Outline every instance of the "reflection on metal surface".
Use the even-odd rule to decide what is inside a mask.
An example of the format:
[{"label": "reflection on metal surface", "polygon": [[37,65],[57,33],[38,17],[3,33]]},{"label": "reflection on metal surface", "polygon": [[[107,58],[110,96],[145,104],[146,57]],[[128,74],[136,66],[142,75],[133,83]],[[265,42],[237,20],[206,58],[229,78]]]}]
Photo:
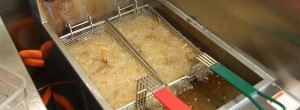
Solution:
[{"label": "reflection on metal surface", "polygon": [[19,33],[21,33],[21,30],[27,27],[28,27],[33,24],[33,18],[31,17],[27,17],[29,18],[22,19],[18,21],[15,22],[14,25],[13,24],[10,30],[10,32],[12,39],[18,50],[20,50],[24,49],[23,45],[22,47],[19,40],[19,35],[20,37]]},{"label": "reflection on metal surface", "polygon": [[18,50],[20,50],[26,48],[36,48],[40,45],[39,38],[35,36],[38,32],[35,30],[34,25],[32,21],[31,13],[30,8],[28,1],[18,0],[0,0],[0,8],[1,6],[0,13],[1,17],[2,17],[6,27],[9,32],[10,36],[14,38],[13,40]]},{"label": "reflection on metal surface", "polygon": [[46,59],[51,52],[53,48],[54,44],[53,41],[49,41],[51,40],[44,42],[41,46],[40,50],[41,50],[43,57],[43,59]]},{"label": "reflection on metal surface", "polygon": [[247,0],[231,0],[227,1],[209,0],[210,1],[202,0],[191,0],[188,2],[180,0],[169,0],[173,3],[189,15],[190,15],[213,32],[229,41],[262,63],[275,73],[269,74],[278,79],[276,82],[288,91],[294,93],[292,94],[300,99],[299,90],[299,83],[293,83],[295,82],[299,82],[300,76],[299,72],[300,70],[300,45],[300,24],[299,6],[295,0],[288,1],[276,0],[263,0],[259,1]]},{"label": "reflection on metal surface", "polygon": [[24,65],[23,64],[21,59],[12,41],[9,36],[3,23],[1,17],[0,20],[0,63],[5,66],[15,71],[17,71],[15,72],[24,76],[27,82],[27,84],[26,91],[27,95],[25,99],[27,105],[30,110],[44,110],[46,109],[34,85]]},{"label": "reflection on metal surface", "polygon": [[41,45],[40,49],[34,50],[23,50],[19,51],[20,56],[22,59],[25,65],[33,67],[45,67],[44,60],[45,59],[46,59],[48,55],[51,51],[53,47],[53,42],[51,41],[47,41]]}]

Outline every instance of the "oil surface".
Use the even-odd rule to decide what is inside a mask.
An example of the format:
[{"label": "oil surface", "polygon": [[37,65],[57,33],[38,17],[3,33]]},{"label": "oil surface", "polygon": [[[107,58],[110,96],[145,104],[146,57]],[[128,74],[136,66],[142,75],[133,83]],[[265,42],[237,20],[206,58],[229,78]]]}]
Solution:
[{"label": "oil surface", "polygon": [[72,54],[88,76],[103,96],[114,109],[118,108],[130,102],[135,100],[135,96],[137,80],[142,77],[146,75],[149,71],[142,66],[136,59],[132,54],[131,54],[121,45],[105,31],[102,31],[95,34],[90,35],[78,41],[67,46],[67,47],[71,54]]},{"label": "oil surface", "polygon": [[217,75],[212,75],[214,76],[211,76],[209,81],[207,82],[191,82],[194,87],[193,89],[188,90],[180,95],[179,94],[179,98],[185,102],[187,104],[194,110],[214,110],[220,107],[239,95],[241,93],[224,80]]}]

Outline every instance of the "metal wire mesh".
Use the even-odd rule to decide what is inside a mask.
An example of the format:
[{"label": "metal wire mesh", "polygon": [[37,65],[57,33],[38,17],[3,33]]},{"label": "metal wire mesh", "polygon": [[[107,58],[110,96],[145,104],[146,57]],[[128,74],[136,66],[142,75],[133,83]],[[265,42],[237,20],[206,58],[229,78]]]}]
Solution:
[{"label": "metal wire mesh", "polygon": [[[128,11],[121,14],[123,16],[117,15],[115,16],[110,18],[108,21],[115,26],[120,23],[128,22],[137,16],[146,15],[151,18],[156,20],[161,24],[167,28],[171,33],[176,34],[177,37],[180,37],[180,39],[184,39],[192,48],[195,53],[201,53],[201,51],[197,48],[187,39],[178,31],[172,26],[162,17],[153,9],[149,6],[147,5],[143,5],[145,6],[138,7],[137,9],[133,9]],[[146,97],[147,89],[152,92],[154,88],[148,87],[148,88],[144,85],[148,84],[146,82],[142,83],[143,80],[141,79],[138,83],[136,101],[136,107],[139,109],[144,109],[144,108],[146,101]],[[194,76],[198,77],[200,76],[201,77],[203,75],[194,75],[192,76],[187,73],[187,74],[188,75],[183,78],[181,78],[167,85],[174,85],[176,91],[174,92],[179,94],[189,89],[193,88],[192,86],[187,79],[188,78],[190,78]],[[200,70],[202,68],[201,66]]]},{"label": "metal wire mesh", "polygon": [[96,34],[97,32],[104,31],[104,23],[106,23],[105,21],[101,21],[97,23],[94,23],[96,24],[91,23],[84,27],[67,34],[61,37],[60,37],[62,41],[65,45],[67,45],[71,44],[92,34]]},{"label": "metal wire mesh", "polygon": [[145,109],[146,103],[146,99],[147,91],[152,92],[152,93],[157,91],[161,89],[163,86],[150,76],[146,76],[142,78],[137,81],[137,89],[136,104],[136,108],[141,109]]},{"label": "metal wire mesh", "polygon": [[[109,24],[105,21],[102,21],[94,24],[92,23],[87,23],[86,22],[87,26],[81,26],[83,27],[76,29],[78,30],[70,31],[72,32],[65,35],[60,37],[60,38],[65,45],[69,45],[76,42],[77,41],[84,39],[91,35],[100,35],[98,34],[103,32],[101,31],[108,31],[107,28],[109,28]],[[135,101],[128,103],[130,104],[124,105],[123,107],[117,108],[120,109],[144,109],[146,103],[147,97],[148,97],[152,94],[147,94],[147,89],[144,89],[145,91],[140,91],[139,99],[136,99],[139,101]],[[130,106],[127,105],[134,105],[135,102],[139,103],[141,104],[137,104],[142,106],[136,106],[136,108],[133,108]],[[147,75],[155,77],[152,79],[159,80],[156,75],[150,73]],[[116,37],[116,40],[122,43],[122,40],[120,40],[120,36],[117,35],[112,37]],[[163,86],[163,84],[160,80],[159,82],[155,82],[161,86]],[[144,86],[140,85],[137,85],[138,88],[139,86],[141,90],[143,90]],[[122,45],[126,48],[131,48],[125,45],[127,44]],[[114,31],[109,31],[112,32]]]}]

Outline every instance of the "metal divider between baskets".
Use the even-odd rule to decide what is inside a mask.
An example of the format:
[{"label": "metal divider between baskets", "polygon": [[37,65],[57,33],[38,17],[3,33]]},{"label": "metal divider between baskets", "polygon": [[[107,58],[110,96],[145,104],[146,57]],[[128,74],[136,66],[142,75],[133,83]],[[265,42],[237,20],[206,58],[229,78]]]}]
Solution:
[{"label": "metal divider between baskets", "polygon": [[[136,9],[133,9],[126,12],[122,13],[122,16],[118,16],[118,15],[112,17],[108,19],[108,23],[119,33],[123,40],[134,49],[135,53],[137,53],[139,57],[143,58],[142,59],[149,68],[151,68],[152,71],[154,71],[161,81],[165,83],[164,85],[168,86],[172,86],[176,84],[179,84],[191,86],[192,85],[185,80],[186,79],[190,77],[188,75],[178,79],[168,84],[166,83],[165,82],[150,65],[145,59],[129,42],[124,36],[121,32],[119,32],[117,28],[113,25],[120,23],[120,22],[124,22],[142,14],[146,14],[150,15],[153,19],[157,19],[157,20],[168,28],[176,34],[178,34],[180,38],[184,39],[192,48],[194,52],[198,54],[201,53],[200,49],[197,48],[187,39],[178,31],[172,26],[162,17],[152,8],[148,5],[147,4],[142,6],[141,6]],[[146,91],[144,87],[137,87],[137,101],[139,101],[136,106],[139,106],[139,104],[144,104],[146,99],[147,99],[148,95],[146,97],[143,92],[147,92]]]}]

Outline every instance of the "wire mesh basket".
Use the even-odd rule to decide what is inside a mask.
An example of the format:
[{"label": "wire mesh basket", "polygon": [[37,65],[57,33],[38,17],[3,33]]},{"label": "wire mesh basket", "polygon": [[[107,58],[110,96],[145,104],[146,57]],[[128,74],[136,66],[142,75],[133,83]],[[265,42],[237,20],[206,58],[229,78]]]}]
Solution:
[{"label": "wire mesh basket", "polygon": [[[148,40],[152,37],[154,38],[152,39],[159,39],[155,41],[155,42],[162,42],[156,44],[162,44],[160,48],[166,48],[164,49],[160,49],[166,53],[177,53],[175,51],[171,50],[169,44],[166,43],[166,38],[162,38],[159,33],[163,35],[167,33],[171,33],[172,36],[168,38],[171,38],[178,39],[178,41],[182,41],[183,46],[182,47],[182,48],[187,47],[189,48],[185,50],[189,50],[191,51],[185,53],[190,53],[186,57],[187,60],[191,60],[195,59],[191,56],[201,53],[201,51],[196,47],[178,31],[171,25],[151,7],[148,5],[142,5],[144,6],[137,7],[131,10],[121,13],[119,12],[120,14],[112,17],[108,20],[115,28],[117,30],[121,33],[125,40],[130,43],[133,47],[146,61],[155,71],[157,71],[162,80],[169,85],[179,81],[181,80],[176,80],[188,74],[188,72],[182,72],[182,74],[175,78],[176,77],[168,79],[168,75],[162,72],[162,69],[158,70],[152,65],[158,65],[153,63],[152,64],[153,59],[157,59],[158,58],[160,54],[155,53],[158,51],[162,53],[164,53],[159,50],[158,50],[154,52],[149,52],[150,48],[148,48],[154,45],[147,42],[154,42],[154,41],[147,41],[145,40],[142,44],[136,42],[140,42],[142,39],[150,38],[146,40]],[[130,25],[130,22],[134,21],[134,19],[139,17],[140,16],[146,16],[140,20],[144,22],[142,22],[134,24],[134,25],[139,26],[135,29],[139,31],[139,33],[134,35],[133,33],[134,33],[138,32],[131,28],[135,26]],[[177,59],[177,56],[176,58],[172,56],[168,56],[164,58],[167,60],[166,61],[167,64],[169,60]],[[159,30],[153,28],[157,28],[155,23],[160,24],[159,26],[166,30],[166,31]],[[122,24],[126,23],[125,24],[130,27],[121,27],[118,25],[122,23]],[[145,17],[153,20],[154,21],[150,23],[146,23],[150,21],[149,20],[145,20]],[[189,65],[191,65],[194,63],[191,61],[189,61]],[[157,55],[155,55],[149,54],[147,53],[152,53]],[[183,57],[179,57],[182,58],[179,60],[184,60]],[[145,28],[143,27],[152,27],[150,28]],[[142,52],[142,50],[146,51],[148,52]],[[127,29],[131,29],[130,32]],[[128,37],[130,36],[136,36],[134,37]],[[175,42],[171,41],[169,41],[173,43]],[[138,39],[139,40],[134,40],[134,39]],[[156,47],[151,47],[154,48],[158,48]],[[142,53],[146,53],[147,54],[142,54]],[[162,55],[166,56],[166,54]],[[142,26],[139,25],[141,24]],[[136,29],[139,28],[141,29]]]},{"label": "wire mesh basket", "polygon": [[0,109],[3,110],[12,110],[27,109],[27,107],[25,103],[24,104],[24,99],[26,95],[25,89],[26,85],[26,83],[25,79],[21,76],[11,71],[4,67],[5,66],[0,65]]},{"label": "wire mesh basket", "polygon": [[[85,51],[85,50],[89,51],[90,48],[94,48],[93,44],[98,48],[96,45],[100,45],[107,48],[103,48],[107,55],[104,55],[107,57],[107,62],[109,62],[109,66],[105,67],[98,71],[102,71],[102,75],[104,73],[105,73],[105,69],[113,68],[118,69],[128,67],[124,65],[119,65],[122,63],[114,63],[125,56],[131,56],[140,66],[134,68],[141,68],[143,75],[148,75],[159,81],[159,83],[163,86],[164,83],[159,80],[158,76],[148,68],[134,52],[132,48],[125,42],[121,38],[111,27],[106,21],[101,21],[93,23],[89,16],[89,20],[78,24],[79,25],[69,26],[70,30],[70,33],[60,37],[61,41],[64,43],[68,50],[73,56],[76,59],[74,55],[74,51],[70,47],[70,46],[83,43],[84,42],[89,46],[85,47],[87,48],[78,46],[81,50]],[[94,86],[99,90],[99,94],[101,94],[110,105],[114,109],[120,109],[125,108],[129,105],[132,105],[135,101],[133,96],[133,100],[125,101],[129,103],[122,104],[113,100],[120,100],[120,98],[108,98],[110,93],[105,92],[103,89],[98,89],[105,86],[99,86],[100,84],[104,85],[106,84],[100,82],[104,80],[102,79],[101,81],[94,76],[88,73],[91,73],[77,60],[77,62],[82,68],[88,76],[88,77],[92,82]],[[110,81],[116,81],[113,83],[108,83],[114,86],[105,89],[108,91],[111,90],[115,90],[121,94],[121,91],[114,89],[121,85],[116,84],[120,82],[127,81],[127,88],[122,90],[123,97],[124,95],[123,93],[129,94],[131,90],[136,90],[129,87],[132,81],[135,85],[137,79],[125,79],[135,73],[126,74],[126,78],[122,79],[118,79],[115,77],[111,77],[105,78]],[[87,40],[93,38],[98,38],[92,43],[86,43]],[[122,76],[123,72],[114,72],[115,76]],[[126,64],[127,60],[131,60],[127,58],[119,61],[124,63],[121,64]],[[104,56],[100,49],[99,54],[95,54],[95,56]],[[90,65],[89,71],[93,69],[94,65]],[[91,60],[99,61],[103,61],[96,58]],[[90,58],[92,57],[86,56],[79,56],[81,57]],[[119,56],[114,58],[116,59],[110,58],[114,56]],[[130,71],[132,70],[124,69],[124,71]],[[106,43],[107,39],[112,39],[107,42]],[[115,50],[120,50],[119,52],[115,52]],[[98,96],[98,94],[93,94],[94,96]],[[100,65],[103,63],[95,64],[96,65]],[[100,74],[101,72],[95,72]],[[138,77],[139,75],[133,76]],[[125,51],[128,55],[124,53]],[[117,93],[116,91],[112,93]],[[115,94],[116,96],[120,94]],[[102,77],[106,77],[107,75]],[[130,95],[125,95],[128,96]]]},{"label": "wire mesh basket", "polygon": [[[193,79],[196,77],[202,78],[205,72],[196,72],[200,74],[190,75],[190,71],[184,72],[183,76],[179,76],[170,80],[166,80],[169,75],[163,74],[157,69],[152,66],[155,65],[149,61],[153,61],[154,57],[150,58],[149,56],[157,56],[155,55],[149,55],[142,54],[143,47],[145,47],[144,52],[147,51],[145,48],[151,47],[154,48],[161,48],[163,47],[141,46],[146,44],[152,41],[144,41],[141,45],[136,44],[136,42],[132,40],[141,38],[145,36],[149,38],[153,36],[148,36],[144,33],[152,33],[149,35],[155,35],[151,32],[158,31],[162,34],[171,33],[172,37],[178,39],[184,43],[183,47],[190,47],[191,53],[196,54],[202,52],[197,48],[187,39],[161,16],[152,8],[148,5],[144,5],[139,7],[133,5],[129,5],[133,8],[125,12],[122,12],[125,8],[129,8],[129,6],[118,10],[119,14],[108,19],[109,23],[112,25],[115,30],[118,30],[123,38],[127,42],[135,49],[139,56],[141,56],[145,61],[147,65],[150,65],[151,69],[157,73],[167,86],[173,93],[178,94],[192,88],[192,85],[187,81]],[[137,89],[137,101],[136,105],[140,110],[145,108],[139,108],[140,105],[145,106],[150,106],[146,103],[150,103],[149,99],[155,99],[148,94],[143,94],[144,90],[143,89]],[[130,23],[140,16],[144,16],[154,21],[154,23],[145,23],[149,21],[142,19],[143,21],[139,23],[134,24]],[[155,30],[155,23],[166,29],[165,33],[160,30]],[[139,34],[133,35],[136,32],[135,29],[143,30]],[[119,27],[118,24],[124,24],[129,27]],[[188,61],[193,67],[193,61]],[[157,39],[162,38],[158,33]],[[203,66],[196,69],[198,70],[202,70]],[[129,106],[125,109],[130,109],[133,105]],[[164,40],[160,40],[155,42],[165,41]],[[131,35],[136,37],[127,37]],[[126,33],[122,31],[127,30]],[[151,27],[149,28],[143,28],[145,27]],[[141,97],[139,93],[142,93]],[[194,60],[192,57],[190,59]],[[198,60],[197,64],[200,62]],[[191,67],[187,67],[188,69]],[[134,28],[132,27],[137,26]],[[168,73],[172,74],[171,72]],[[156,52],[151,52],[154,53]]]}]

